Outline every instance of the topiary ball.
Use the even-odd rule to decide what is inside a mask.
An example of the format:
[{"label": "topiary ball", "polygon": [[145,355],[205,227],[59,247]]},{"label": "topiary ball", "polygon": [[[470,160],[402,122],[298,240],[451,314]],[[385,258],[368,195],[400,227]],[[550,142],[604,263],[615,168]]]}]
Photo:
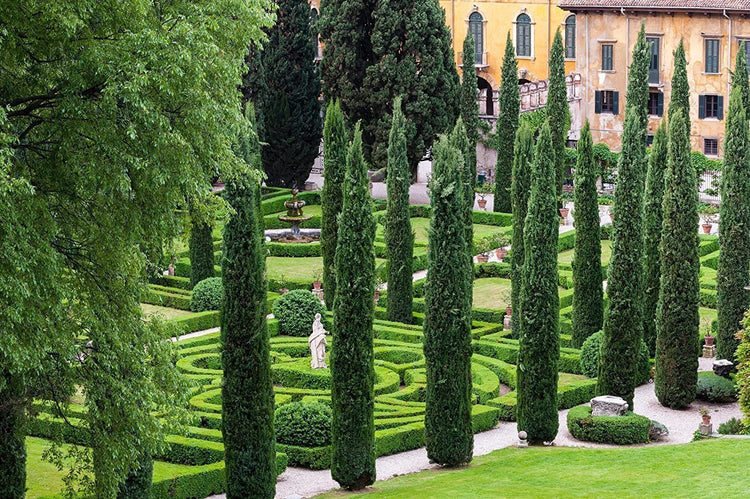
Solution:
[{"label": "topiary ball", "polygon": [[730,379],[719,376],[712,372],[703,372],[698,373],[696,397],[697,399],[710,402],[721,403],[733,402],[737,400],[737,390],[734,382]]},{"label": "topiary ball", "polygon": [[287,335],[301,337],[306,337],[310,335],[312,331],[312,325],[315,319],[315,314],[320,313],[324,324],[326,323],[325,316],[325,308],[317,297],[307,290],[298,289],[287,292],[273,302],[273,312],[275,317],[279,322],[279,333]]},{"label": "topiary ball", "polygon": [[193,312],[200,312],[210,310],[217,310],[221,309],[224,297],[224,289],[221,277],[212,277],[203,280],[196,284],[192,291],[190,307]]},{"label": "topiary ball", "polygon": [[[585,340],[581,348],[580,363],[583,374],[590,378],[598,377],[599,365],[599,356],[603,333],[599,331]],[[639,385],[648,382],[650,375],[650,371],[649,354],[648,349],[644,341],[641,341],[641,348],[639,354],[636,383]]]},{"label": "topiary ball", "polygon": [[277,443],[306,447],[319,447],[331,444],[332,411],[329,406],[318,402],[294,402],[280,406],[276,409],[274,426]]}]

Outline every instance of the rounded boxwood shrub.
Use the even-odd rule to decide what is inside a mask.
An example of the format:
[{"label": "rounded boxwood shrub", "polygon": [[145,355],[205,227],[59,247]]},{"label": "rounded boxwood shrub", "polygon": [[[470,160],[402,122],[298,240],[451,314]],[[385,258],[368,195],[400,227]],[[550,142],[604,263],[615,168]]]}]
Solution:
[{"label": "rounded boxwood shrub", "polygon": [[[581,348],[580,361],[582,373],[589,378],[594,378],[598,376],[599,364],[599,355],[603,332],[600,331],[586,338]],[[640,385],[648,382],[650,375],[649,350],[646,344],[642,339],[638,363],[636,384]]]},{"label": "rounded boxwood shrub", "polygon": [[193,312],[200,312],[210,310],[217,310],[221,309],[224,297],[224,290],[221,277],[212,277],[203,280],[196,284],[192,292],[190,307]]},{"label": "rounded boxwood shrub", "polygon": [[733,402],[737,400],[737,390],[735,384],[732,380],[717,375],[712,372],[702,372],[698,374],[697,383],[697,388],[696,397],[700,400],[718,403],[722,403]]},{"label": "rounded boxwood shrub", "polygon": [[317,298],[310,291],[301,289],[296,289],[283,294],[280,298],[276,299],[273,304],[273,310],[274,316],[279,320],[279,333],[287,335],[301,337],[306,337],[310,335],[312,331],[312,325],[314,321],[316,313],[320,313],[324,324],[326,323],[325,312],[325,308]]},{"label": "rounded boxwood shrub", "polygon": [[567,417],[567,424],[569,432],[578,440],[602,443],[624,445],[648,442],[651,428],[651,421],[646,417],[628,411],[622,416],[591,416],[591,407],[581,405],[570,410]]},{"label": "rounded boxwood shrub", "polygon": [[331,441],[332,412],[330,407],[322,403],[316,402],[294,402],[278,407],[275,412],[275,423],[276,441],[283,444],[307,447],[319,447],[329,445]]}]

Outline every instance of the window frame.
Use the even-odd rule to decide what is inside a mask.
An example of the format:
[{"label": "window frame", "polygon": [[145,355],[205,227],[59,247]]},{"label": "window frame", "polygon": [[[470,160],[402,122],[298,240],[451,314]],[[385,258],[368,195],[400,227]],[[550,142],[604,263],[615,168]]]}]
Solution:
[{"label": "window frame", "polygon": [[[572,14],[567,16],[564,23],[565,31],[565,44],[564,51],[565,59],[571,60],[575,60],[576,56],[576,15]],[[570,35],[572,30],[572,36]]]},{"label": "window frame", "polygon": [[[704,40],[704,70],[705,74],[720,74],[720,53],[721,51],[720,38],[706,37]],[[713,45],[716,53],[709,55],[709,44]]]},{"label": "window frame", "polygon": [[475,66],[479,66],[484,65],[484,23],[486,22],[484,16],[478,11],[476,10],[471,12],[468,18],[468,23],[469,31],[474,39],[474,54]]},{"label": "window frame", "polygon": [[[647,105],[647,115],[651,117],[663,117],[663,103],[664,93],[657,91],[650,91],[648,96]],[[656,96],[656,102],[652,104],[652,96]]]},{"label": "window frame", "polygon": [[[514,22],[515,26],[515,57],[521,59],[532,59],[534,56],[534,44],[533,21],[530,15],[526,12],[522,12],[517,15]],[[521,44],[522,38],[524,36],[528,36],[527,44]],[[522,46],[528,49],[528,53],[521,53]],[[518,21],[523,15],[529,21]],[[526,33],[521,33],[522,26],[525,32]]]},{"label": "window frame", "polygon": [[[718,157],[719,149],[719,142],[718,138],[712,137],[703,137],[703,152],[705,156],[712,157]],[[715,148],[715,152],[709,152],[707,148],[708,141],[712,141]]]},{"label": "window frame", "polygon": [[657,36],[647,36],[646,41],[649,46],[649,52],[650,56],[648,74],[648,83],[657,85],[660,84],[660,70],[661,58],[660,47],[661,37]]},{"label": "window frame", "polygon": [[[724,119],[724,97],[720,94],[702,94],[698,96],[699,105],[698,114],[699,119],[722,120]],[[709,114],[709,108],[711,112]]]},{"label": "window frame", "polygon": [[[601,43],[601,71],[614,72],[614,44],[610,43]],[[607,50],[609,53],[607,59],[606,55]],[[609,67],[606,67],[607,60],[609,64]]]},{"label": "window frame", "polygon": [[[613,90],[595,90],[594,114],[604,114],[619,115],[619,91]],[[605,108],[605,96],[607,101]]]}]

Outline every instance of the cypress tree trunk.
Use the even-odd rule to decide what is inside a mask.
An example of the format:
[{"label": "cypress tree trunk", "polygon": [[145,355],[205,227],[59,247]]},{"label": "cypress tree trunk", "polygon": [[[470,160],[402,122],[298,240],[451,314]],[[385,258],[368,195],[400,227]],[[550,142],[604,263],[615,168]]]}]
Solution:
[{"label": "cypress tree trunk", "polygon": [[226,185],[226,199],[235,211],[225,226],[222,272],[225,296],[221,317],[222,366],[224,371],[224,383],[222,389],[222,432],[225,449],[227,498],[243,498],[248,497],[273,498],[275,494],[276,475],[275,462],[275,444],[273,424],[274,408],[274,393],[271,379],[269,338],[266,325],[266,303],[265,254],[260,234],[262,219],[258,217],[256,197],[260,191],[254,180],[247,178],[233,178]]},{"label": "cypress tree trunk", "polygon": [[406,148],[405,122],[401,107],[401,97],[394,99],[393,118],[389,141],[387,171],[387,206],[385,240],[388,257],[388,267],[387,320],[397,322],[410,323],[412,319],[412,284],[413,244],[414,236],[411,225],[409,207],[409,190],[411,183],[411,178]]},{"label": "cypress tree trunk", "polygon": [[661,275],[661,257],[659,249],[662,231],[662,202],[664,190],[664,172],[667,162],[667,141],[666,122],[662,122],[655,134],[651,152],[649,159],[644,201],[644,245],[643,322],[644,340],[648,347],[651,355],[655,355],[656,341],[656,315],[659,298]]},{"label": "cypress tree trunk", "polygon": [[[500,110],[496,129],[498,138],[497,146],[498,154],[496,166],[494,203],[492,211],[508,213],[512,211],[511,189],[512,173],[514,158],[513,154],[516,132],[518,128],[520,105],[520,100],[518,84],[518,72],[513,43],[508,31],[502,69],[502,80],[499,93],[499,102]],[[565,105],[567,109],[567,99]]]},{"label": "cypress tree trunk", "polygon": [[529,195],[531,184],[531,174],[534,151],[534,141],[531,129],[526,125],[522,125],[519,129],[515,139],[512,183],[511,188],[513,224],[511,251],[512,251],[511,266],[512,289],[511,294],[512,314],[511,318],[513,337],[519,337],[521,330],[520,320],[521,316],[520,301],[520,295],[523,279],[523,271],[525,255],[524,242],[524,226],[527,213]]},{"label": "cypress tree trunk", "polygon": [[588,337],[601,329],[603,320],[603,291],[602,282],[600,224],[596,183],[599,172],[594,162],[590,129],[588,121],[584,125],[578,145],[578,153],[575,174],[575,209],[574,213],[576,233],[575,246],[575,256],[573,264],[574,297],[573,302],[573,344],[578,349]]},{"label": "cypress tree trunk", "polygon": [[334,323],[335,341],[331,352],[332,400],[333,417],[332,424],[332,455],[331,476],[344,488],[356,490],[371,484],[375,481],[374,410],[374,369],[372,324],[374,283],[374,253],[373,246],[375,227],[368,184],[367,168],[362,156],[362,136],[358,123],[347,156],[347,168],[344,186],[343,206],[340,220],[336,256],[337,297],[334,310]]},{"label": "cypress tree trunk", "polygon": [[[661,404],[671,408],[683,407],[695,399],[698,367],[699,287],[699,262],[697,225],[699,221],[697,210],[698,199],[696,174],[690,159],[690,144],[687,139],[685,120],[681,110],[670,117],[669,128],[668,165],[665,174],[661,252],[663,272],[662,276],[657,326],[655,393]],[[743,113],[740,117],[743,128],[747,128]]]},{"label": "cypress tree trunk", "polygon": [[742,88],[736,84],[730,98],[729,109],[726,127],[722,175],[719,235],[720,250],[717,271],[717,294],[718,316],[717,357],[732,360],[740,341],[734,336],[741,328],[741,323],[744,314],[750,304],[750,294],[742,288],[750,283],[748,268],[750,261],[750,222],[749,218],[750,168],[747,161],[749,144],[746,120],[746,111],[742,103]]},{"label": "cypress tree trunk", "polygon": [[520,297],[522,318],[517,371],[517,417],[518,429],[527,432],[530,443],[540,443],[554,440],[558,430],[557,393],[559,353],[559,311],[557,255],[558,228],[559,224],[556,203],[554,152],[549,123],[545,123],[541,129],[532,174],[531,190],[524,230],[524,245],[525,253],[523,286]]},{"label": "cypress tree trunk", "polygon": [[472,34],[467,29],[467,34],[464,40],[463,49],[461,91],[461,106],[460,115],[466,128],[466,133],[469,146],[465,158],[465,170],[470,173],[469,178],[472,189],[470,198],[465,200],[473,210],[474,200],[473,189],[476,177],[476,146],[479,136],[479,126],[477,93],[478,89],[474,55],[474,42]]},{"label": "cypress tree trunk", "polygon": [[443,465],[453,466],[471,461],[473,449],[473,434],[471,420],[471,325],[467,297],[466,255],[465,226],[461,207],[464,203],[459,169],[454,166],[462,163],[461,152],[444,139],[434,147],[434,173],[430,184],[431,212],[429,239],[430,255],[425,295],[424,349],[427,380],[425,420],[425,442],[429,459]]},{"label": "cypress tree trunk", "polygon": [[549,83],[547,107],[548,117],[555,157],[557,188],[557,196],[561,196],[564,174],[565,176],[565,146],[570,125],[570,114],[567,99],[567,89],[565,81],[565,65],[562,38],[558,28],[556,32],[550,52],[549,67]]},{"label": "cypress tree trunk", "polygon": [[193,223],[191,229],[189,246],[191,269],[191,286],[193,287],[199,282],[207,278],[215,276],[214,267],[214,259],[212,229],[211,225],[196,218]]},{"label": "cypress tree trunk", "polygon": [[338,221],[338,216],[342,208],[342,189],[346,167],[346,157],[347,139],[344,119],[338,99],[330,102],[327,109],[324,130],[324,182],[321,196],[322,220],[320,240],[323,263],[323,286],[325,303],[329,311],[333,309],[336,292],[335,265],[335,256],[337,243]]},{"label": "cypress tree trunk", "polygon": [[0,376],[3,386],[0,390],[0,471],[0,496],[12,499],[21,499],[25,496],[26,486],[26,458],[25,435],[24,431],[25,401],[23,384],[19,378],[4,370],[0,370]]},{"label": "cypress tree trunk", "polygon": [[153,474],[153,459],[149,454],[142,453],[138,461],[138,468],[130,471],[125,481],[121,484],[117,494],[117,499],[141,499],[151,497],[151,490]]}]

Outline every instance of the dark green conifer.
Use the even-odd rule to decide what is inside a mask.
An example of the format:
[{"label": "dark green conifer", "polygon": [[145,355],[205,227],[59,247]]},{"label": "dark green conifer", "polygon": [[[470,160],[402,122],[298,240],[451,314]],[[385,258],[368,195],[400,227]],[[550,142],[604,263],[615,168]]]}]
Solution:
[{"label": "dark green conifer", "polygon": [[332,452],[331,475],[343,488],[357,490],[375,482],[374,401],[374,368],[372,320],[374,305],[374,243],[375,227],[367,175],[367,167],[362,154],[362,133],[358,123],[347,156],[347,167],[343,192],[343,203],[339,226],[336,265],[337,296],[334,308],[334,324],[335,340],[331,351],[332,405]]},{"label": "dark green conifer", "polygon": [[736,55],[736,60],[735,69],[732,75],[732,87],[739,86],[742,91],[742,99],[745,110],[750,109],[750,81],[748,78],[748,67],[747,54],[745,48],[745,44],[750,42],[750,41],[742,41]]},{"label": "dark green conifer", "polygon": [[341,211],[343,199],[342,190],[346,168],[347,137],[344,118],[338,100],[333,100],[329,104],[327,109],[324,130],[324,182],[321,197],[322,218],[320,239],[323,262],[323,286],[325,303],[329,311],[333,309],[336,291],[335,256],[337,243],[338,223],[338,216]]},{"label": "dark green conifer", "polygon": [[565,146],[570,125],[570,113],[567,100],[567,88],[565,80],[565,70],[564,51],[562,39],[558,28],[555,34],[549,57],[549,81],[547,107],[547,114],[551,131],[555,158],[557,185],[557,196],[561,196],[565,169]]},{"label": "dark green conifer", "polygon": [[199,282],[207,278],[215,277],[214,266],[214,254],[212,232],[212,227],[206,216],[201,217],[195,211],[192,217],[189,246],[191,287],[193,287]]},{"label": "dark green conifer", "polygon": [[[645,151],[647,134],[646,130],[648,114],[648,98],[649,94],[648,77],[648,73],[651,55],[649,46],[646,41],[645,28],[643,22],[633,49],[628,76],[628,84],[626,92],[626,103],[633,106],[639,117],[643,131],[642,136],[644,155]],[[642,173],[645,182],[646,170]]]},{"label": "dark green conifer", "polygon": [[741,322],[744,314],[750,304],[750,294],[743,289],[750,281],[748,266],[750,261],[750,166],[747,162],[749,142],[746,113],[742,101],[742,87],[735,84],[730,99],[726,126],[722,175],[719,233],[720,250],[717,271],[717,300],[718,316],[717,357],[732,360],[740,341],[734,336],[741,328]]},{"label": "dark green conifer", "polygon": [[448,138],[442,138],[434,148],[433,176],[430,183],[431,213],[429,237],[430,256],[425,294],[424,350],[427,380],[425,422],[425,442],[429,459],[443,465],[453,466],[471,461],[473,450],[473,435],[471,419],[471,327],[467,296],[467,270],[464,211],[460,208],[464,205],[460,166],[463,161],[461,152],[450,144]]},{"label": "dark green conifer", "polygon": [[525,254],[524,243],[524,226],[527,213],[529,195],[531,187],[531,176],[534,153],[534,143],[533,132],[527,124],[522,124],[519,129],[515,140],[512,182],[511,187],[513,229],[511,249],[512,253],[511,260],[511,269],[512,289],[511,293],[512,315],[511,314],[513,336],[517,338],[521,331],[520,322],[521,313],[520,306],[520,295],[523,279],[523,270]]},{"label": "dark green conifer", "polygon": [[[508,32],[502,70],[502,79],[499,94],[499,103],[500,109],[497,124],[497,147],[498,153],[495,178],[495,189],[493,211],[508,213],[512,211],[511,189],[513,162],[513,151],[518,127],[520,107],[520,100],[518,82],[518,72],[515,52],[511,38]],[[567,109],[567,99],[565,103]]]},{"label": "dark green conifer", "polygon": [[466,261],[468,268],[466,272],[467,284],[466,295],[468,302],[467,312],[470,317],[473,300],[473,280],[474,276],[473,269],[473,211],[474,199],[473,180],[475,176],[475,171],[466,162],[466,158],[470,156],[470,149],[477,149],[470,144],[462,118],[459,117],[453,130],[450,136],[450,142],[452,146],[461,152],[463,160],[455,167],[459,169],[462,189],[463,208],[464,238],[466,242],[466,249],[467,257]]},{"label": "dark green conifer", "polygon": [[690,90],[687,75],[687,64],[683,40],[681,39],[679,44],[674,53],[674,71],[671,84],[672,88],[671,98],[668,109],[668,117],[671,118],[679,109],[683,109],[683,116],[686,121],[686,131],[689,140],[690,128],[690,113],[689,94]]},{"label": "dark green conifer", "polygon": [[385,240],[388,258],[388,267],[387,320],[397,322],[410,323],[412,318],[413,280],[412,272],[414,235],[412,231],[409,208],[409,190],[411,183],[411,178],[407,154],[407,147],[405,133],[405,122],[401,107],[401,98],[397,97],[394,101],[392,124],[389,141],[387,171],[387,208],[385,228]]},{"label": "dark green conifer", "polygon": [[[467,34],[463,44],[462,67],[461,94],[461,106],[460,115],[466,128],[466,132],[469,145],[465,160],[465,168],[471,173],[470,178],[472,189],[475,183],[476,173],[476,147],[479,137],[479,126],[477,92],[477,78],[475,68],[475,57],[474,38],[467,29]],[[470,200],[473,208],[474,195],[472,195]]]},{"label": "dark green conifer", "polygon": [[575,204],[574,218],[576,231],[575,254],[573,265],[574,296],[573,303],[573,344],[578,349],[588,337],[601,329],[603,320],[603,290],[602,281],[600,225],[597,188],[596,184],[599,172],[594,161],[592,139],[588,121],[585,122],[577,148],[577,161],[575,171]]},{"label": "dark green conifer", "polygon": [[559,353],[559,299],[558,294],[557,247],[559,222],[556,204],[554,153],[549,123],[545,123],[541,130],[532,171],[531,189],[524,231],[524,248],[525,252],[523,284],[520,297],[521,323],[517,372],[517,415],[518,429],[526,431],[530,442],[535,444],[554,440],[558,430],[557,392]]},{"label": "dark green conifer", "polygon": [[[697,207],[698,202],[696,173],[690,158],[690,148],[683,111],[681,109],[670,116],[667,170],[664,174],[665,186],[663,201],[663,219],[661,249],[662,273],[657,321],[657,332],[655,374],[655,393],[661,405],[675,409],[685,406],[695,399],[698,367],[699,289],[699,241],[696,228],[699,222]],[[738,117],[746,130],[747,126],[743,113]],[[738,100],[742,97],[737,93]]]}]

